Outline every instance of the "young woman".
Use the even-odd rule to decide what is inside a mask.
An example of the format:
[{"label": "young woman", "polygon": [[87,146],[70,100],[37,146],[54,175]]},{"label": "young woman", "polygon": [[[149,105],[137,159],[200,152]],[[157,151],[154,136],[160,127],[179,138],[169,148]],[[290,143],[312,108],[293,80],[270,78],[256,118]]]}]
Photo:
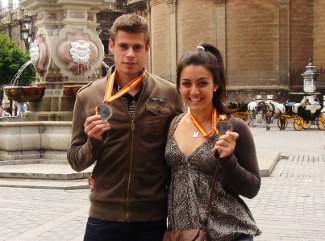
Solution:
[{"label": "young woman", "polygon": [[[246,124],[240,119],[230,117],[232,112],[224,106],[224,102],[226,90],[226,83],[222,58],[219,51],[214,47],[208,44],[202,44],[194,51],[188,52],[181,57],[177,71],[177,88],[189,111],[176,117],[171,124],[165,154],[167,162],[171,169],[171,179],[169,187],[168,212],[168,228],[172,230],[197,228],[202,225],[207,206],[208,198],[215,170],[219,168],[218,177],[214,192],[211,211],[207,225],[207,237],[209,241],[248,240],[253,240],[253,236],[261,234],[249,210],[239,195],[249,198],[256,196],[259,190],[261,181],[254,142],[250,131]],[[228,131],[224,134],[220,134],[218,130],[218,123],[222,123],[220,118],[228,120]]]}]

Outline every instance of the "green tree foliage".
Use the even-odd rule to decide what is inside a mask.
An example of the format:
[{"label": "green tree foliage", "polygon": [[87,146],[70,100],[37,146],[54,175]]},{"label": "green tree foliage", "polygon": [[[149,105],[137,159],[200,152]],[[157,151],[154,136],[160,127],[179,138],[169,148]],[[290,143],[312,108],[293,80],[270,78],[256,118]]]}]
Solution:
[{"label": "green tree foliage", "polygon": [[[9,85],[12,80],[18,71],[30,58],[28,53],[20,49],[11,39],[4,35],[0,33],[0,85]],[[30,85],[34,79],[36,74],[34,66],[31,63],[22,73],[18,81],[17,85]]]}]

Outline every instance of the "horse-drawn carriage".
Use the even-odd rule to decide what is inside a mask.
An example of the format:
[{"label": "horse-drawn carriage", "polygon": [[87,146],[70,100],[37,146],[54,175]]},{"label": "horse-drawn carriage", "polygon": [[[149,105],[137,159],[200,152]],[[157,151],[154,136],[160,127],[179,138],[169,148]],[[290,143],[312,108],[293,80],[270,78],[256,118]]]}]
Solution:
[{"label": "horse-drawn carriage", "polygon": [[277,122],[277,126],[278,126],[280,130],[284,130],[287,128],[289,120],[290,122],[294,122],[294,121],[297,115],[293,110],[293,109],[295,102],[290,102],[285,105],[285,109],[284,113],[279,113]]},{"label": "horse-drawn carriage", "polygon": [[293,125],[295,130],[299,131],[303,129],[309,129],[313,123],[317,124],[319,130],[325,130],[325,113],[321,111],[323,110],[321,105],[304,105],[300,103],[298,103],[293,105],[293,112],[297,114],[294,120]]},{"label": "horse-drawn carriage", "polygon": [[[230,101],[228,107],[229,109],[233,109],[236,110],[233,114],[234,117],[240,118],[246,122],[248,124],[250,124],[250,122],[253,122],[253,116],[255,113],[255,107],[254,103],[257,103],[255,102],[246,103],[244,102],[238,103]],[[254,125],[254,123],[251,124]]]},{"label": "horse-drawn carriage", "polygon": [[236,109],[234,116],[242,119],[248,123],[253,121],[253,115],[260,113],[261,114],[266,126],[266,130],[270,130],[270,124],[273,118],[277,118],[277,125],[281,131],[287,128],[289,121],[293,122],[293,126],[295,130],[299,131],[303,129],[309,129],[313,123],[317,125],[320,130],[325,130],[325,112],[323,112],[323,106],[318,104],[317,105],[311,104],[306,105],[301,103],[290,102],[285,105],[274,101],[264,101],[256,102],[254,101],[247,104],[242,102],[241,104],[230,102],[229,108]]},{"label": "horse-drawn carriage", "polygon": [[279,117],[278,122],[278,125],[281,130],[286,128],[287,125],[286,120],[283,116],[285,113],[285,106],[282,104],[277,102],[271,101],[260,101],[256,106],[256,113],[258,113],[262,114],[262,118],[264,121],[266,126],[266,130],[270,130],[270,124],[272,121],[274,117]]},{"label": "horse-drawn carriage", "polygon": [[278,119],[277,124],[279,128],[283,130],[287,128],[289,121],[293,122],[293,126],[295,130],[299,131],[303,129],[309,129],[313,123],[317,125],[320,130],[325,130],[325,113],[322,112],[322,106],[318,104],[319,105],[305,105],[301,103],[290,102],[285,105],[286,111],[278,115]]}]

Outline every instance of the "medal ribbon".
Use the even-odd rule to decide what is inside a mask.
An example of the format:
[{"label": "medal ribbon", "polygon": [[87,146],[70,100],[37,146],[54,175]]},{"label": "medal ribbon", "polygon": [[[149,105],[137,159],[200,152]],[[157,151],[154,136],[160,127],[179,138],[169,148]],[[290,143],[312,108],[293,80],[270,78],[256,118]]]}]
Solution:
[{"label": "medal ribbon", "polygon": [[218,113],[215,107],[212,113],[212,129],[211,133],[207,133],[206,131],[198,120],[191,114],[191,118],[193,122],[193,123],[197,129],[201,134],[204,137],[208,137],[213,134],[215,133],[218,134],[218,130],[217,126],[218,126],[219,119],[222,120],[222,121],[227,119],[226,115],[220,115],[218,119]]},{"label": "medal ribbon", "polygon": [[[116,70],[111,74],[108,80],[108,81],[104,98],[104,103],[107,104],[111,103],[114,100],[122,96],[138,85],[142,80],[147,72],[145,68],[143,72],[140,76],[139,76],[134,79],[114,95],[112,97],[112,92],[114,84],[116,74]],[[98,105],[95,110],[96,114],[98,114]]]},{"label": "medal ribbon", "polygon": [[114,95],[112,96],[111,97],[113,88],[116,72],[116,70],[114,70],[114,71],[110,76],[108,80],[108,84],[106,90],[105,96],[104,99],[104,103],[108,104],[114,100],[122,96],[138,85],[142,80],[145,74],[146,74],[146,70],[144,70],[142,74],[134,79]]}]

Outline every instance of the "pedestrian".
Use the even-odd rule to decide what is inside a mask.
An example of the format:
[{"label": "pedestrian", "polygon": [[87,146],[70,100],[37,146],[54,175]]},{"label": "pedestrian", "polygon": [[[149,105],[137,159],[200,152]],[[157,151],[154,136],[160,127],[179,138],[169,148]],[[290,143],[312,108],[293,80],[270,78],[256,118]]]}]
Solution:
[{"label": "pedestrian", "polygon": [[74,170],[81,171],[94,164],[92,174],[96,184],[90,195],[90,210],[84,240],[89,241],[120,241],[124,240],[145,241],[161,241],[166,228],[167,206],[167,167],[164,156],[169,121],[175,116],[183,112],[183,105],[180,97],[176,90],[175,84],[148,72],[144,66],[149,52],[150,42],[149,28],[146,19],[135,14],[124,14],[115,20],[111,29],[109,48],[114,57],[115,65],[110,68],[107,77],[94,81],[79,90],[76,99],[73,113],[71,145],[67,153],[68,161]]},{"label": "pedestrian", "polygon": [[315,100],[311,102],[311,105],[318,106],[320,105],[320,102],[318,98],[317,97],[314,99]]},{"label": "pedestrian", "polygon": [[[212,204],[206,227],[207,241],[253,240],[253,237],[261,233],[255,222],[249,209],[239,195],[249,198],[256,196],[260,188],[261,182],[254,141],[251,133],[245,122],[239,118],[232,118],[230,110],[225,107],[226,83],[223,62],[220,53],[214,46],[207,44],[200,44],[195,51],[190,51],[181,57],[177,70],[177,87],[183,100],[188,107],[190,111],[177,116],[171,123],[165,154],[167,162],[171,169],[171,179],[169,187],[168,210],[168,230],[181,230],[194,229],[204,225],[210,190],[214,177],[215,170],[219,170],[215,189],[213,189]],[[224,133],[217,129],[222,125],[225,130],[225,123],[228,131]]]},{"label": "pedestrian", "polygon": [[7,117],[11,116],[10,113],[8,113],[1,105],[0,108],[0,117]]},{"label": "pedestrian", "polygon": [[302,99],[301,104],[303,106],[311,105],[310,104],[310,102],[308,98],[306,99]]}]

